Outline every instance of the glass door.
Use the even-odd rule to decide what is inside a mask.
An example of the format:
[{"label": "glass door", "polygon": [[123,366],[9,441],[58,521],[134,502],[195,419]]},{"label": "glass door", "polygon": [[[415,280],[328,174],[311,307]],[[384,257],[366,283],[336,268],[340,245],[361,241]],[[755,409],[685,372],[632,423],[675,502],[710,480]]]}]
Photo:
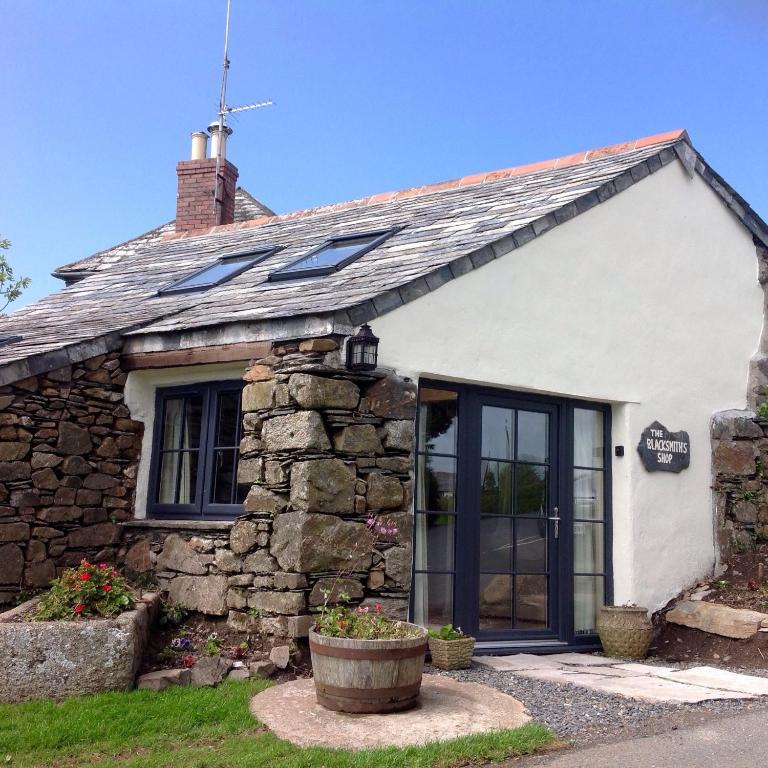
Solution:
[{"label": "glass door", "polygon": [[492,398],[481,398],[478,404],[479,437],[476,441],[479,455],[475,465],[479,478],[473,512],[476,532],[475,554],[476,612],[473,623],[480,639],[519,639],[556,635],[560,523],[557,497],[557,408],[544,404],[530,404]]}]

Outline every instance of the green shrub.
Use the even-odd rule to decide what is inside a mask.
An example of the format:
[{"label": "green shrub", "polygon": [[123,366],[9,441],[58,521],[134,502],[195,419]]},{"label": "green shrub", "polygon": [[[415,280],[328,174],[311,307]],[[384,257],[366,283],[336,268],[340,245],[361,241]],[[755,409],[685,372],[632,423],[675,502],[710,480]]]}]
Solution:
[{"label": "green shrub", "polygon": [[123,577],[112,567],[105,563],[94,565],[83,559],[77,568],[66,569],[61,577],[52,581],[50,590],[40,600],[35,616],[36,620],[75,620],[87,617],[113,617],[134,607],[134,600],[132,594]]},{"label": "green shrub", "polygon": [[446,624],[438,630],[431,629],[428,631],[430,637],[436,638],[442,640],[455,640],[464,638],[465,636],[460,629],[454,629],[453,624]]}]

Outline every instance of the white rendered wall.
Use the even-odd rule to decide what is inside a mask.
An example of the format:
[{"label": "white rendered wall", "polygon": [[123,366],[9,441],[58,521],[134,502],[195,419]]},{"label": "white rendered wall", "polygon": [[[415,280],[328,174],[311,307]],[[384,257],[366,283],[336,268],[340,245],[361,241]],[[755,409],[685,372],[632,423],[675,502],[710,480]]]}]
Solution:
[{"label": "white rendered wall", "polygon": [[[413,378],[432,377],[611,402],[613,407],[613,444],[625,445],[625,457],[613,459],[614,600],[618,603],[632,601],[656,610],[689,584],[710,571],[715,560],[709,437],[709,420],[714,411],[745,407],[749,359],[757,348],[761,332],[763,295],[757,281],[757,262],[752,237],[699,177],[689,178],[680,163],[674,162],[614,197],[513,252],[375,320],[371,325],[381,339],[380,364]],[[680,474],[645,471],[635,450],[642,430],[656,419],[672,430],[688,430],[691,440],[691,465]]]},{"label": "white rendered wall", "polygon": [[178,367],[174,368],[133,371],[129,373],[125,387],[125,402],[131,413],[131,418],[144,423],[144,430],[141,454],[137,476],[134,517],[138,519],[146,519],[146,513],[154,428],[156,388],[161,387],[170,387],[209,381],[241,380],[247,366],[247,361],[233,363]]}]

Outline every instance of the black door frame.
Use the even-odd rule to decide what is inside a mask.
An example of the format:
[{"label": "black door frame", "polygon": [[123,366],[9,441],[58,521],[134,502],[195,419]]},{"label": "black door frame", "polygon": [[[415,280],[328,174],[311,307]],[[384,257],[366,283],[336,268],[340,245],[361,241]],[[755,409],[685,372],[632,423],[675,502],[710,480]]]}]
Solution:
[{"label": "black door frame", "polygon": [[[456,510],[471,509],[479,497],[480,445],[474,434],[480,430],[479,416],[483,402],[509,407],[552,412],[556,418],[550,420],[550,442],[555,438],[557,450],[552,452],[550,467],[552,476],[550,487],[556,494],[549,503],[550,511],[558,505],[561,520],[559,538],[555,544],[559,565],[552,561],[549,574],[557,567],[556,606],[550,606],[550,628],[546,631],[535,630],[517,631],[515,639],[485,636],[476,644],[479,653],[505,653],[512,649],[539,652],[560,652],[568,649],[585,650],[600,649],[597,634],[576,635],[574,631],[573,574],[573,415],[575,407],[603,412],[604,430],[604,512],[605,602],[611,604],[613,593],[612,542],[611,421],[611,404],[591,401],[554,397],[532,393],[432,379],[421,379],[418,388],[434,388],[458,392],[458,428]],[[477,597],[479,586],[478,551],[474,548],[456,546],[456,542],[477,541],[475,515],[458,514],[456,519],[454,601],[454,625],[477,629]],[[459,580],[459,574],[470,574],[469,578]],[[411,616],[413,611],[413,591],[411,597]]]}]

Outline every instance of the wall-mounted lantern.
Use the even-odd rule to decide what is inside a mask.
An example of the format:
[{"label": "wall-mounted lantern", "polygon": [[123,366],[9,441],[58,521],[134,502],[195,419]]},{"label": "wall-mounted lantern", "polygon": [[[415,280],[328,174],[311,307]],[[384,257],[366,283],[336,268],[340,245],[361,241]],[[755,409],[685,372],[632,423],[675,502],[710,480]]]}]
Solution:
[{"label": "wall-mounted lantern", "polygon": [[346,367],[350,370],[355,370],[359,371],[376,369],[377,365],[379,338],[374,335],[368,324],[364,324],[355,335],[349,338],[347,342],[347,348]]}]

